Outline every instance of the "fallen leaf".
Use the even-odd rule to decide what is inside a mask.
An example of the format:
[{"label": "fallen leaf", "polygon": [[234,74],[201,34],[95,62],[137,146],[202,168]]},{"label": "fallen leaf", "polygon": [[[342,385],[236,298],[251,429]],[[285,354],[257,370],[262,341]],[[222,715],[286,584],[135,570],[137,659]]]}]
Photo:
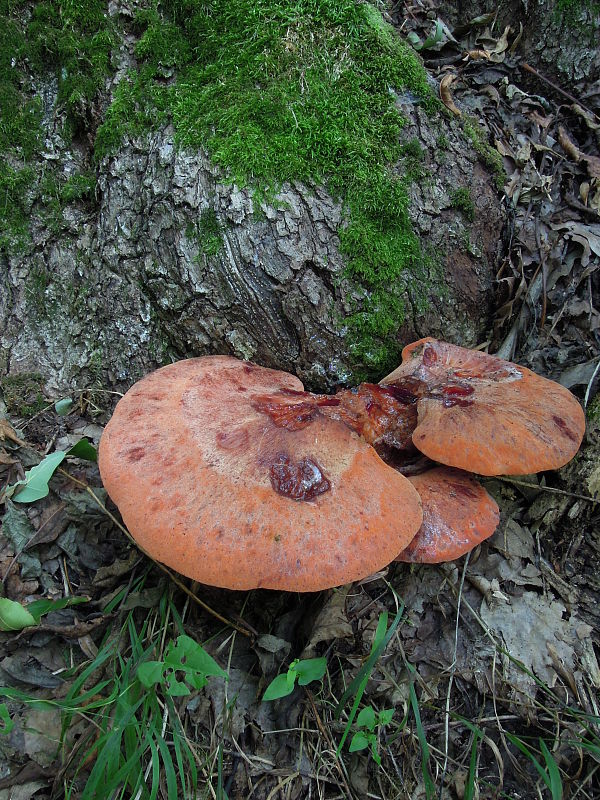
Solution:
[{"label": "fallen leaf", "polygon": [[592,156],[583,154],[581,158],[586,164],[589,177],[596,179],[600,179],[600,158],[596,156]]},{"label": "fallen leaf", "polygon": [[596,116],[586,109],[576,103],[571,105],[571,109],[579,116],[584,120],[589,129],[596,131],[596,130],[600,130],[600,121]]},{"label": "fallen leaf", "polygon": [[302,658],[309,657],[315,650],[317,644],[321,642],[328,642],[334,639],[353,636],[353,628],[348,620],[345,607],[349,586],[335,590],[323,607],[316,619],[309,641],[302,654]]},{"label": "fallen leaf", "polygon": [[0,448],[0,465],[9,465],[17,463],[17,460],[12,458],[3,448]]},{"label": "fallen leaf", "polygon": [[508,36],[512,29],[510,26],[506,26],[503,33],[496,43],[496,45],[491,52],[491,54],[499,55],[504,53],[508,47]]},{"label": "fallen leaf", "polygon": [[581,152],[570,136],[568,132],[563,126],[559,126],[558,135],[558,141],[563,149],[571,159],[577,163],[579,162],[582,156]]},{"label": "fallen leaf", "polygon": [[[578,652],[582,650],[580,642],[575,632],[576,615],[572,612],[569,619],[565,619],[566,607],[560,602],[550,600],[534,592],[526,591],[519,597],[511,595],[509,603],[497,601],[490,605],[483,599],[479,614],[491,630],[502,636],[511,659],[508,668],[507,680],[513,688],[533,699],[538,688],[535,678],[526,671],[530,671],[551,688],[556,684],[557,676],[552,656],[549,651],[549,645],[555,658],[559,658],[566,669],[571,671],[576,668]],[[525,670],[518,667],[513,659],[525,666]]]},{"label": "fallen leaf", "polygon": [[490,58],[490,53],[484,49],[474,49],[466,51],[465,56],[473,60],[487,59],[488,61]]},{"label": "fallen leaf", "polygon": [[453,74],[446,74],[442,79],[440,83],[440,97],[445,106],[453,113],[458,116],[461,116],[461,112],[455,104],[451,93],[450,88],[456,79],[457,76]]},{"label": "fallen leaf", "polygon": [[6,418],[0,418],[0,439],[7,439],[21,446],[27,446],[25,441],[19,438],[15,430],[10,423]]}]

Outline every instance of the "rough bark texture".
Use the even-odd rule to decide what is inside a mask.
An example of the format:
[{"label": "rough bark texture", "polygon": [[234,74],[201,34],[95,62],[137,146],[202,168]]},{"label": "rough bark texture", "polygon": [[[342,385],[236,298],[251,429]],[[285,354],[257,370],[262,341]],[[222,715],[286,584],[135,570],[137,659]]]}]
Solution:
[{"label": "rough bark texture", "polygon": [[580,2],[578,9],[573,2],[572,11],[561,13],[555,0],[506,0],[500,4],[483,0],[465,0],[460,4],[448,8],[448,13],[455,23],[463,24],[485,13],[498,11],[497,28],[501,31],[504,26],[510,25],[515,35],[523,25],[523,33],[517,52],[532,64],[560,81],[572,83],[584,80],[600,80],[600,48],[597,43],[600,32],[600,16],[593,9],[593,3]]},{"label": "rough bark texture", "polygon": [[[205,153],[177,150],[172,129],[165,127],[149,137],[124,142],[119,152],[98,166],[96,200],[65,205],[58,218],[47,218],[37,184],[32,188],[31,241],[21,253],[2,256],[0,271],[0,375],[39,371],[50,393],[59,393],[75,386],[127,386],[154,367],[174,359],[210,353],[226,353],[296,373],[311,388],[328,388],[350,380],[352,365],[344,319],[354,290],[346,279],[336,231],[344,223],[343,210],[323,188],[284,184],[273,203],[254,206],[251,190],[231,185],[214,167]],[[412,186],[411,217],[432,263],[429,313],[411,312],[411,297],[407,295],[407,316],[401,337],[406,341],[420,335],[437,335],[468,345],[481,341],[488,326],[492,284],[503,217],[495,185],[456,123],[429,119],[416,105],[398,100],[407,119],[406,142],[417,139],[423,150],[424,178]],[[47,141],[44,155],[38,163],[38,179],[50,167],[65,176],[89,164],[88,143],[66,149],[58,133],[60,117],[49,85],[45,91]],[[455,192],[460,186],[469,191],[474,203],[474,220],[456,207]],[[203,220],[219,225],[207,241]]]}]

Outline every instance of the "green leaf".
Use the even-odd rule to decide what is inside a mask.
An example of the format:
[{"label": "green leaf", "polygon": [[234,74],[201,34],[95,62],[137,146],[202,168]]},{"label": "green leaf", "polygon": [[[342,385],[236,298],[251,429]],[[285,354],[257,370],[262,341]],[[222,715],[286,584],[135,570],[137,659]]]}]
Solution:
[{"label": "green leaf", "polygon": [[67,454],[63,451],[57,451],[46,456],[42,462],[25,473],[25,479],[19,482],[8,489],[24,486],[18,493],[13,496],[13,502],[29,503],[43,498],[47,496],[49,492],[48,482]]},{"label": "green leaf", "polygon": [[422,722],[416,693],[414,685],[415,668],[405,660],[405,665],[409,672],[411,677],[411,681],[409,687],[410,704],[413,712],[418,739],[421,751],[421,770],[425,787],[427,800],[430,800],[436,796],[435,786],[429,768],[430,752]]},{"label": "green leaf", "polygon": [[72,398],[63,398],[63,399],[56,401],[54,405],[56,413],[60,416],[66,416],[70,411],[73,405],[73,401]]},{"label": "green leaf", "polygon": [[377,742],[375,734],[369,734],[369,736],[371,747],[371,754],[373,758],[377,765],[381,765],[381,758],[378,752],[377,747]]},{"label": "green leaf", "polygon": [[386,709],[378,712],[378,723],[383,726],[388,725],[391,721],[394,715],[395,711],[394,709]]},{"label": "green leaf", "polygon": [[34,617],[36,624],[39,623],[42,616],[53,611],[61,610],[61,609],[89,601],[89,597],[68,597],[60,599],[54,600],[45,599],[41,599],[28,604],[26,608],[29,613]]},{"label": "green leaf", "polygon": [[360,711],[356,719],[357,726],[366,728],[371,731],[375,728],[376,722],[376,714],[374,710],[371,706],[367,706]]},{"label": "green leaf", "polygon": [[288,675],[286,673],[274,677],[276,678],[269,684],[263,696],[263,701],[268,701],[278,699],[289,695],[293,690],[293,683],[291,688],[288,683]]},{"label": "green leaf", "polygon": [[428,49],[433,47],[441,41],[444,33],[442,24],[439,18],[436,22],[435,27],[433,31],[426,40],[422,43],[422,49]]},{"label": "green leaf", "polygon": [[68,456],[72,456],[93,462],[97,462],[98,457],[96,448],[92,446],[88,439],[83,438],[73,446],[66,454]]},{"label": "green leaf", "polygon": [[369,739],[368,735],[361,731],[357,731],[353,736],[350,743],[349,748],[349,752],[354,752],[362,750],[369,746]]},{"label": "green leaf", "polygon": [[543,739],[540,738],[540,748],[545,761],[550,782],[549,786],[552,798],[552,800],[562,800],[563,796],[563,787],[559,769],[555,760]]},{"label": "green leaf", "polygon": [[203,649],[201,645],[189,636],[183,634],[178,637],[175,645],[171,644],[165,656],[165,663],[178,669],[183,669],[200,673],[205,676],[212,676],[221,677],[227,679],[228,675],[207,652]]},{"label": "green leaf", "polygon": [[11,718],[7,707],[5,703],[0,703],[0,721],[3,723],[0,727],[0,735],[8,735],[12,730],[14,726],[14,722]]},{"label": "green leaf", "polygon": [[327,669],[327,662],[326,658],[323,657],[317,658],[301,660],[298,663],[296,668],[298,676],[298,681],[299,685],[306,685],[314,681],[322,679]]},{"label": "green leaf", "polygon": [[464,800],[474,800],[476,788],[477,753],[478,748],[478,744],[482,734],[478,729],[475,729],[471,749],[468,776],[465,785],[464,796]]},{"label": "green leaf", "polygon": [[156,684],[161,682],[163,674],[164,664],[158,661],[147,661],[140,665],[137,670],[137,678],[146,688],[150,688]]},{"label": "green leaf", "polygon": [[177,680],[175,673],[171,672],[167,677],[166,688],[167,693],[172,697],[180,697],[189,695],[191,692],[184,682]]},{"label": "green leaf", "polygon": [[17,602],[4,598],[0,598],[0,630],[4,631],[21,630],[27,627],[35,626],[37,623],[34,617],[24,606]]}]

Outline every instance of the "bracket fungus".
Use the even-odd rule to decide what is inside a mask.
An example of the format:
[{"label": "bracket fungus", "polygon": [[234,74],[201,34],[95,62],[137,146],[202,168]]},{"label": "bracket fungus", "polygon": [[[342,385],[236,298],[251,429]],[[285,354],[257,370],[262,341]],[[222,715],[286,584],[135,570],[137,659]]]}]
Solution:
[{"label": "bracket fungus", "polygon": [[[402,365],[380,382],[343,390],[333,396],[310,394],[295,376],[220,355],[179,361],[150,374],[133,386],[120,401],[100,441],[99,465],[103,482],[134,538],[149,555],[187,576],[206,584],[235,589],[266,588],[310,592],[361,579],[396,560],[432,563],[458,558],[493,533],[500,517],[496,503],[467,471],[482,475],[523,474],[561,467],[575,455],[584,434],[585,418],[577,400],[562,386],[499,358],[428,338],[405,347]],[[418,451],[438,465],[425,471],[419,462],[411,477]]]},{"label": "bracket fungus", "polygon": [[227,357],[209,356],[182,361],[159,369],[138,382],[121,399],[100,441],[99,466],[103,482],[134,538],[150,556],[185,575],[206,584],[235,589],[268,588],[295,591],[315,591],[363,578],[389,564],[409,543],[423,521],[419,495],[406,478],[385,464],[371,447],[347,426],[321,412],[337,400],[306,394],[300,381],[291,375]]},{"label": "bracket fungus", "polygon": [[418,420],[411,439],[415,447],[434,461],[483,475],[519,475],[559,468],[571,460],[579,448],[585,431],[585,416],[576,398],[564,387],[525,368],[484,353],[470,350],[427,337],[408,346],[402,352],[403,364],[379,383],[413,393],[416,399]]},{"label": "bracket fungus", "polygon": [[462,471],[445,467],[438,467],[408,478],[421,497],[423,512],[423,524],[411,542],[397,557],[397,561],[424,563],[436,563],[454,560],[467,553],[493,534],[499,523],[499,509],[497,504],[475,478]]}]

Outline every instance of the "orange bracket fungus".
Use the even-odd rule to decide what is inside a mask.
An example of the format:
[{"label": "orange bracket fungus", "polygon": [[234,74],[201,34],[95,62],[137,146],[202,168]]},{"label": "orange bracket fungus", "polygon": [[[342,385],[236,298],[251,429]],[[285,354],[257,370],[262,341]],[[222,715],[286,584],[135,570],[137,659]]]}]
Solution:
[{"label": "orange bracket fungus", "polygon": [[487,492],[473,477],[462,471],[445,467],[438,467],[408,478],[421,496],[423,511],[423,524],[409,545],[397,556],[396,560],[421,563],[436,563],[454,560],[468,552],[493,534],[499,524],[499,508]]},{"label": "orange bracket fungus", "polygon": [[360,579],[386,566],[407,546],[422,523],[422,511],[418,493],[404,476],[387,466],[367,443],[347,426],[321,412],[338,401],[304,393],[302,383],[294,376],[227,357],[211,356],[177,362],[153,372],[132,387],[119,402],[100,442],[99,465],[103,482],[134,538],[151,557],[202,583],[234,589],[268,588],[295,591],[315,591]]},{"label": "orange bracket fungus", "polygon": [[[310,394],[295,376],[220,355],[185,360],[155,371],[133,386],[120,401],[100,441],[99,462],[102,479],[133,536],[149,555],[199,582],[234,589],[266,588],[310,592],[360,579],[396,560],[434,562],[456,559],[494,533],[499,517],[497,504],[467,471],[483,475],[522,474],[561,467],[576,454],[584,433],[584,414],[576,399],[562,386],[499,358],[432,339],[423,339],[404,348],[402,365],[376,385],[367,383],[331,396]],[[415,458],[420,453],[441,465],[424,471]]]},{"label": "orange bracket fungus", "polygon": [[561,467],[573,458],[580,446],[585,428],[584,413],[576,398],[565,388],[522,367],[490,355],[428,338],[404,347],[402,365],[381,381],[382,385],[412,392],[416,400],[418,419],[411,439],[416,448],[434,461],[487,476],[527,474]]}]

